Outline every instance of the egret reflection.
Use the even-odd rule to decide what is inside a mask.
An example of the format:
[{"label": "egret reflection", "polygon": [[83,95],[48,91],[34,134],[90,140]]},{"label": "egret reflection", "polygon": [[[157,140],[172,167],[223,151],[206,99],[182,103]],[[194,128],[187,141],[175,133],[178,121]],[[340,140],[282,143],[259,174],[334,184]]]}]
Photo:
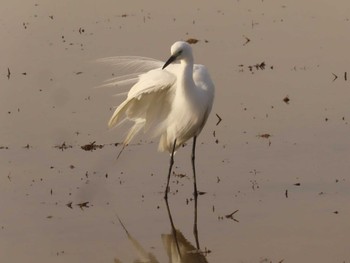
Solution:
[{"label": "egret reflection", "polygon": [[[121,225],[125,231],[129,240],[133,246],[134,248],[134,250],[137,255],[137,260],[134,260],[134,263],[160,263],[152,253],[146,251],[140,243],[132,236],[131,235],[119,217],[118,218],[118,219]],[[114,261],[116,263],[123,263],[123,262],[116,258]]]},{"label": "egret reflection", "polygon": [[[194,227],[195,231],[194,231],[196,246],[191,243],[183,234],[180,230],[175,227],[172,217],[170,208],[168,202],[166,201],[167,210],[171,227],[171,232],[166,234],[161,235],[162,242],[170,263],[207,263],[206,254],[207,256],[208,251],[201,251],[198,246],[199,244],[197,226],[197,222],[195,222]],[[137,263],[159,263],[159,262],[155,255],[144,248],[129,232],[119,217],[118,219],[134,249],[137,258],[132,262]],[[113,261],[116,263],[125,263],[118,259],[117,258]],[[195,213],[196,215],[196,208]]]},{"label": "egret reflection", "polygon": [[176,239],[174,233],[168,234],[162,234],[162,238],[163,244],[169,258],[169,263],[207,263],[205,255],[205,251],[204,253],[200,251],[193,245],[188,241],[180,231],[176,229],[175,231],[176,235]]}]

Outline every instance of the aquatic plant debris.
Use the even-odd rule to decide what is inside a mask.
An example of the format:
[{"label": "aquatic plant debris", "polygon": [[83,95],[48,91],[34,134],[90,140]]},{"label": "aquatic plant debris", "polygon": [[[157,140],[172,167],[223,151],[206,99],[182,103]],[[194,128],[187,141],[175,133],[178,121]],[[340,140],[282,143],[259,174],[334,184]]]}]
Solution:
[{"label": "aquatic plant debris", "polygon": [[265,134],[261,134],[257,135],[257,137],[262,138],[268,139],[269,138],[273,135],[266,133]]},{"label": "aquatic plant debris", "polygon": [[258,64],[248,66],[249,70],[252,71],[253,71],[254,67],[256,70],[264,70],[266,65],[266,63],[264,62],[260,62],[262,63],[256,63]]},{"label": "aquatic plant debris", "polygon": [[101,149],[105,146],[103,145],[94,144],[96,143],[96,141],[92,141],[94,142],[81,146],[81,150],[82,149],[86,151],[92,151],[97,149]]},{"label": "aquatic plant debris", "polygon": [[290,100],[288,96],[287,96],[282,100],[287,104],[289,104]]},{"label": "aquatic plant debris", "polygon": [[66,145],[66,144],[64,141],[61,145],[57,145],[53,147],[61,150],[62,150],[62,151],[70,148],[74,148],[73,147],[72,145]]},{"label": "aquatic plant debris", "polygon": [[83,210],[85,210],[82,208],[89,208],[90,206],[89,207],[89,202],[83,202],[76,205],[79,206],[80,209]]},{"label": "aquatic plant debris", "polygon": [[268,68],[273,71],[274,67],[273,65],[269,66],[268,67],[264,60],[263,62],[258,63],[251,65],[245,66],[244,64],[240,64],[238,65],[239,69],[238,72],[245,72],[245,68],[248,69],[251,74],[254,74],[256,70],[257,71],[262,71]]},{"label": "aquatic plant debris", "polygon": [[195,44],[199,42],[199,40],[194,38],[190,38],[185,41],[190,44]]}]

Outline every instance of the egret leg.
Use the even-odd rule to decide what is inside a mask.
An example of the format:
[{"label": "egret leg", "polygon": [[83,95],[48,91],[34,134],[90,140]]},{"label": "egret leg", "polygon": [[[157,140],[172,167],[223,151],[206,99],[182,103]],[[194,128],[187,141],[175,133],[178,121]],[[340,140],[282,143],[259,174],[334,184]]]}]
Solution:
[{"label": "egret leg", "polygon": [[195,238],[196,244],[197,249],[199,250],[200,248],[198,235],[197,218],[197,214],[198,198],[198,194],[196,180],[195,161],[195,157],[196,139],[198,137],[194,136],[193,139],[192,158],[191,156],[193,172],[194,190],[194,218],[193,233]]},{"label": "egret leg", "polygon": [[170,162],[168,174],[167,180],[167,184],[165,189],[165,193],[164,197],[166,201],[167,200],[169,189],[170,191],[169,186],[170,178],[172,169],[174,162],[174,154],[176,146],[176,140],[175,138],[174,142],[171,155],[170,158]]},{"label": "egret leg", "polygon": [[191,157],[193,173],[194,192],[194,197],[196,198],[198,195],[196,180],[196,176],[195,163],[195,154],[196,142],[196,138],[198,137],[194,136],[193,139],[192,155]]}]

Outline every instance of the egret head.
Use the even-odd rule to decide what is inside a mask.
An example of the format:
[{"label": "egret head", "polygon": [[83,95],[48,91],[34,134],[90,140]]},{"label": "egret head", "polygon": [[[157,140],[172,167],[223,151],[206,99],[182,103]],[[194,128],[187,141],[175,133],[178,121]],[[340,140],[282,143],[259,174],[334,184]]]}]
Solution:
[{"label": "egret head", "polygon": [[182,41],[177,41],[179,42],[175,42],[171,47],[171,55],[162,68],[163,69],[167,67],[170,64],[175,61],[186,60],[193,60],[192,49],[189,43]]}]

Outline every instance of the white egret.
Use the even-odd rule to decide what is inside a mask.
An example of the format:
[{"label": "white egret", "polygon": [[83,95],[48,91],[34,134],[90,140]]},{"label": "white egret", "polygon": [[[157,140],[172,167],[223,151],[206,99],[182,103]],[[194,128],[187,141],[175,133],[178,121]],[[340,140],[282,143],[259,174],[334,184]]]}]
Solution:
[{"label": "white egret", "polygon": [[170,163],[165,191],[165,200],[169,190],[169,182],[174,161],[174,155],[177,149],[187,141],[193,137],[192,155],[191,157],[192,163],[195,197],[198,193],[196,183],[195,156],[196,140],[206,122],[212,107],[214,96],[214,85],[205,66],[194,63],[192,48],[187,42],[179,41],[171,45],[171,56],[165,63],[157,60],[140,57],[117,57],[106,59],[116,64],[124,64],[130,66],[139,66],[144,70],[150,70],[144,73],[137,73],[114,79],[111,84],[113,85],[135,83],[128,93],[127,97],[116,109],[109,122],[109,127],[113,127],[127,119],[134,122],[123,144],[127,145],[136,134],[142,129],[152,132],[153,136],[160,136],[159,151],[167,151],[171,154],[170,159]]}]

